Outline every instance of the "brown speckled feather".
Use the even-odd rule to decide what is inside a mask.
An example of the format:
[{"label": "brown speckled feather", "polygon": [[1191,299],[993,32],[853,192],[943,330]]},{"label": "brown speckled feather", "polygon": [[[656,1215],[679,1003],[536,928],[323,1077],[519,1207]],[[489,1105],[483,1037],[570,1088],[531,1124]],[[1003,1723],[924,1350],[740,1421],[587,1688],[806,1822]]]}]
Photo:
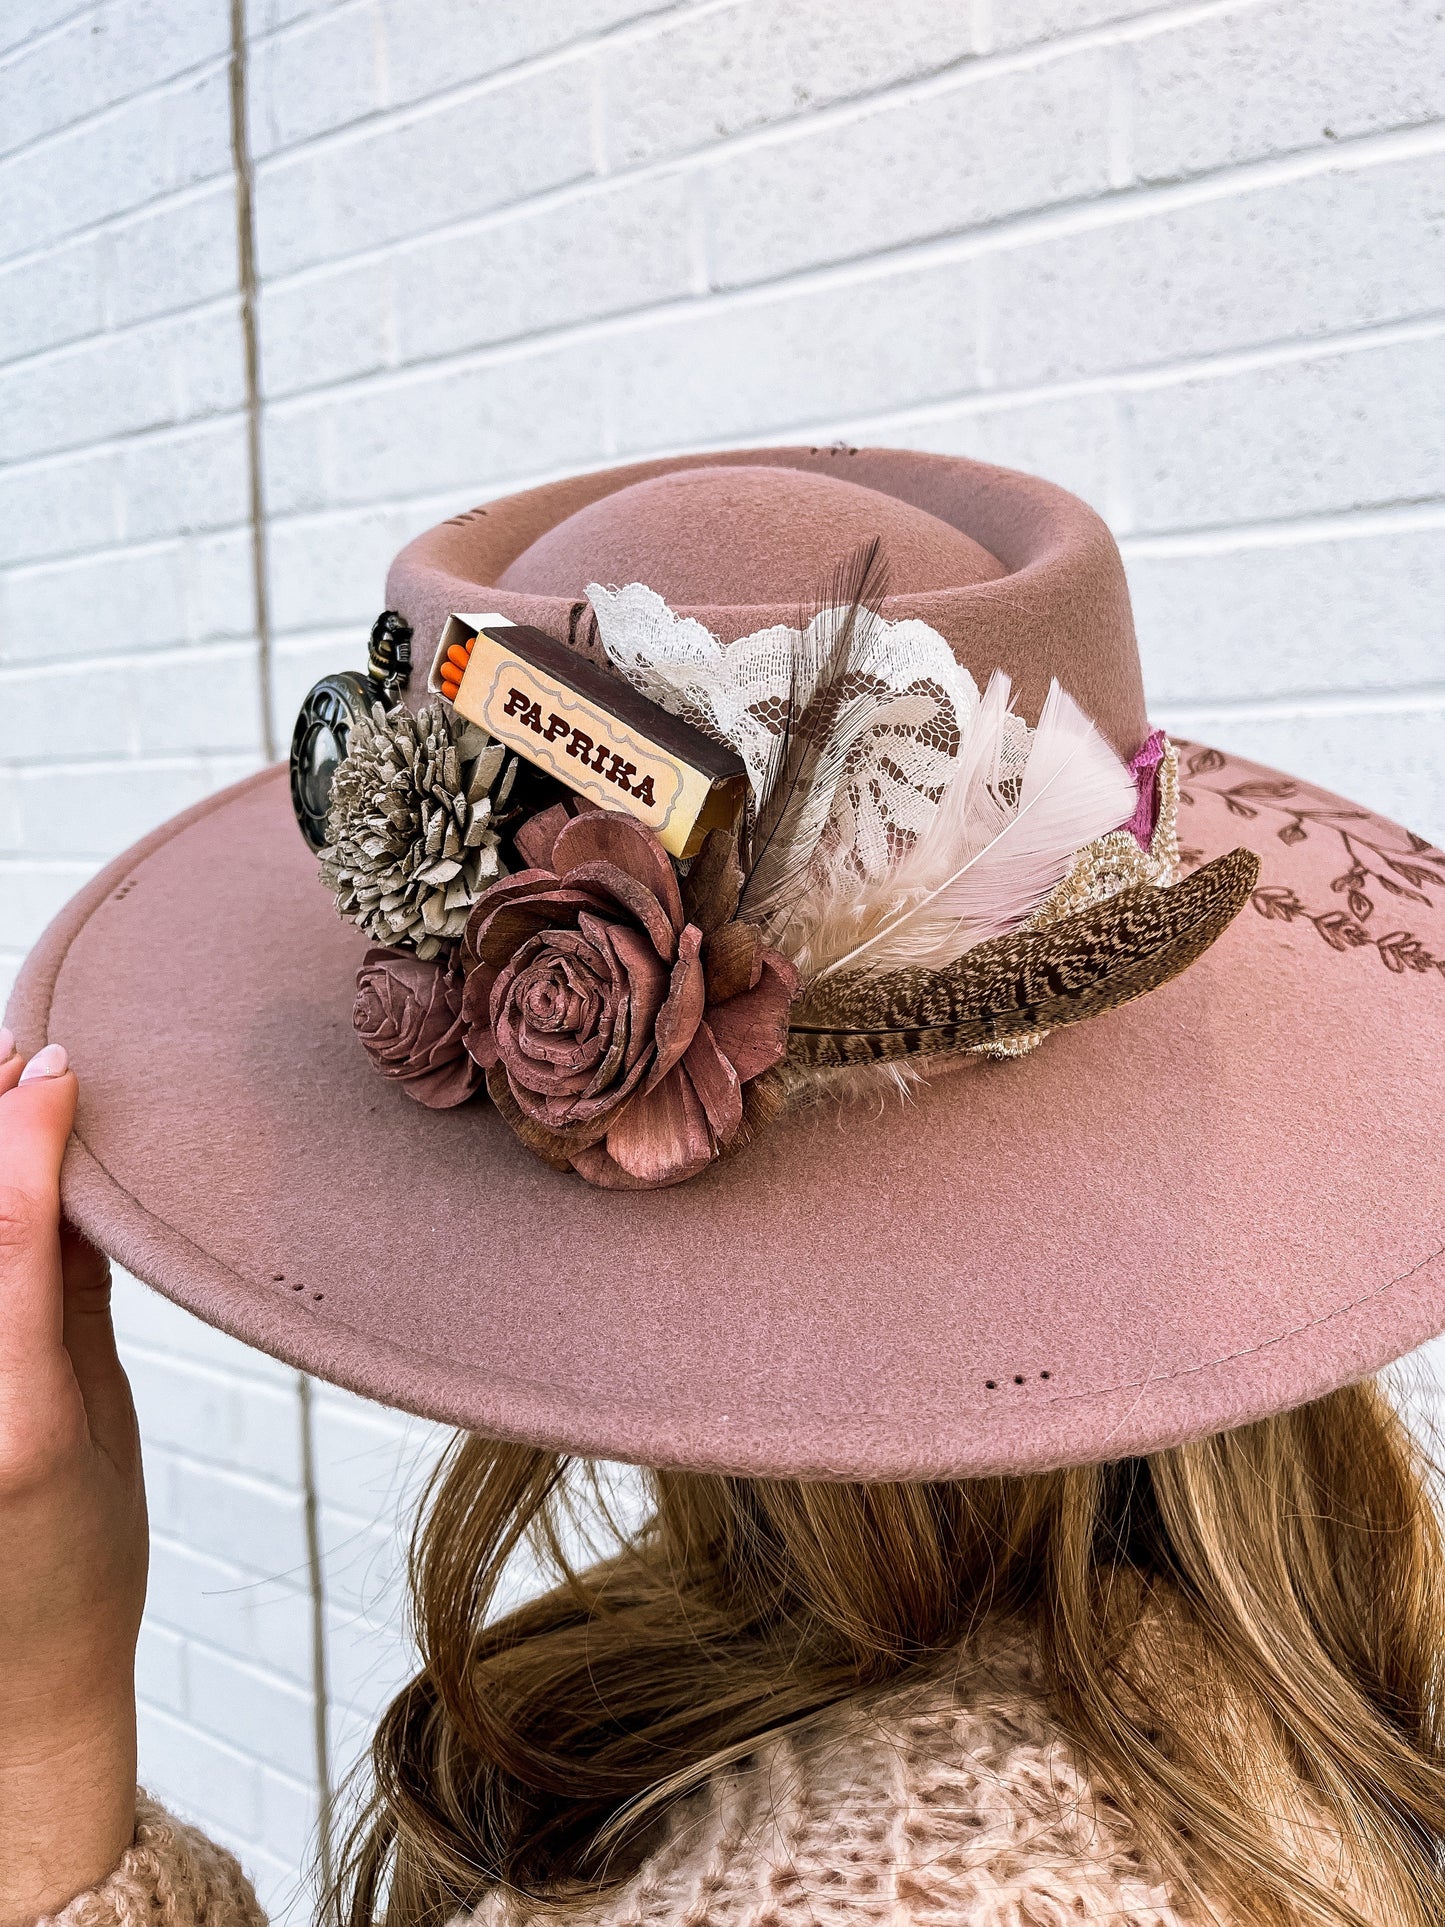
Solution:
[{"label": "brown speckled feather", "polygon": [[1083,1021],[1149,992],[1180,973],[1214,942],[1248,900],[1258,877],[1258,857],[1241,847],[1215,859],[1170,889],[1139,885],[1043,930],[982,943],[943,971],[912,969],[875,976],[851,973],[817,983],[794,1010],[790,1022],[789,1060],[794,1066],[823,1068],[931,1055],[1009,1041]]}]

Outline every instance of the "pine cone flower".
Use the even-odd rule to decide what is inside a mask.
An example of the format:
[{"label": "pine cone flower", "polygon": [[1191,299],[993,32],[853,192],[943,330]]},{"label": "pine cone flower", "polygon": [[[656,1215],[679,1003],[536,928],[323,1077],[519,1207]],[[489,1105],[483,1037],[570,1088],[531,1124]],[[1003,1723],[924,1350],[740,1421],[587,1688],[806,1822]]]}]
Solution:
[{"label": "pine cone flower", "polygon": [[764,944],[755,926],[734,920],[741,878],[730,838],[714,831],[683,886],[658,839],[629,816],[594,810],[570,818],[557,807],[533,819],[518,835],[517,844],[533,867],[490,886],[471,914],[463,947],[465,1040],[502,1115],[536,1154],[605,1188],[648,1188],[676,1183],[699,1173],[737,1139],[743,1128],[749,1087],[782,1060],[797,977],[791,963]]},{"label": "pine cone flower", "polygon": [[377,1071],[401,1084],[407,1095],[431,1109],[448,1109],[464,1103],[482,1087],[482,1073],[463,1045],[461,1010],[463,982],[459,973],[440,964],[424,961],[410,951],[373,948],[367,952],[357,978],[352,1022]]},{"label": "pine cone flower", "polygon": [[428,705],[414,714],[401,705],[386,712],[379,703],[351,732],[346,755],[336,771],[327,823],[328,845],[321,852],[321,878],[335,894],[338,910],[381,946],[409,948],[425,961],[447,954],[461,938],[471,909],[487,886],[503,873],[497,821],[517,776],[518,759],[483,731],[450,716],[441,704]]}]

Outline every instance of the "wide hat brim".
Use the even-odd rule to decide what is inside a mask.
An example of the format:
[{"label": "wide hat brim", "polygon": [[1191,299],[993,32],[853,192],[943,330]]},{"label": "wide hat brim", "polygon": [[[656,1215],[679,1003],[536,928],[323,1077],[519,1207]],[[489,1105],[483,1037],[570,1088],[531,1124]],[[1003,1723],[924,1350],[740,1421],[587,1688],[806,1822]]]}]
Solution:
[{"label": "wide hat brim", "polygon": [[7,1014],[25,1050],[63,1040],[82,1080],[78,1127],[63,1173],[65,1210],[131,1271],[206,1320],[300,1368],[389,1404],[480,1432],[593,1455],[753,1474],[902,1478],[1018,1472],[1157,1449],[1299,1403],[1374,1370],[1445,1328],[1445,858],[1395,826],[1273,772],[1186,746],[1181,835],[1196,859],[1245,843],[1263,858],[1259,894],[1201,961],[1161,990],[1008,1063],[971,1062],[911,1099],[788,1116],[747,1152],[672,1190],[609,1194],[536,1163],[485,1102],[433,1113],[374,1075],[349,1023],[361,937],[338,919],[291,817],[284,772],[268,771],[175,819],[115,862],[65,909],[26,963]]}]

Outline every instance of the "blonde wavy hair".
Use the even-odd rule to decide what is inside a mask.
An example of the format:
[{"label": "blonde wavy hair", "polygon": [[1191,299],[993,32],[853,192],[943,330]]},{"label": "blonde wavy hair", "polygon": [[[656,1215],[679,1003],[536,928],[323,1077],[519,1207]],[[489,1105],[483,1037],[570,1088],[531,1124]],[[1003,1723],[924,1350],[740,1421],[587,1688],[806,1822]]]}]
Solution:
[{"label": "blonde wavy hair", "polygon": [[[579,1467],[552,1453],[461,1438],[437,1472],[412,1550],[412,1590],[423,1668],[391,1704],[374,1739],[367,1790],[328,1899],[334,1927],[439,1927],[498,1885],[552,1898],[624,1879],[646,1852],[670,1802],[761,1740],[843,1698],[933,1667],[956,1670],[983,1629],[1006,1620],[1033,1637],[1060,1732],[1126,1815],[1186,1908],[1263,1927],[1438,1927],[1445,1914],[1445,1554],[1425,1461],[1383,1391],[1365,1383],[1279,1417],[1150,1456],[1023,1477],[912,1484],[810,1483],[673,1472],[644,1474],[651,1507],[638,1527],[616,1523],[601,1557],[575,1551]],[[504,1573],[526,1541],[544,1556],[556,1581],[543,1595],[499,1612]]]}]

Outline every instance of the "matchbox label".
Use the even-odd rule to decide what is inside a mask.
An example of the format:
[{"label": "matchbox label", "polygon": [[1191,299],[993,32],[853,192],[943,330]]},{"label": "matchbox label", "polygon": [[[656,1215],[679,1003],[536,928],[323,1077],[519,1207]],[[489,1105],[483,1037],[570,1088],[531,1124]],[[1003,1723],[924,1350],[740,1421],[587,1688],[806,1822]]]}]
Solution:
[{"label": "matchbox label", "polygon": [[580,794],[608,808],[626,810],[654,832],[670,854],[681,856],[713,785],[710,777],[650,740],[597,703],[578,693],[507,647],[504,629],[497,637],[479,631],[454,704],[458,712]]},{"label": "matchbox label", "polygon": [[[618,790],[629,803],[650,812],[660,809],[662,814],[648,826],[660,831],[681,792],[683,779],[680,769],[662,767],[663,784],[671,783],[671,793],[660,803],[657,795],[658,767],[647,767],[644,774],[626,752],[649,762],[647,750],[611,720],[601,718],[591,706],[551,694],[545,718],[541,699],[514,683],[508,690],[500,714],[542,738],[544,745],[558,745],[562,753]],[[502,692],[505,672],[501,673],[487,699],[486,712],[490,720]],[[577,713],[599,735],[597,740],[572,716]],[[501,733],[494,721],[488,723],[494,736]],[[624,747],[614,747],[611,737],[619,738]],[[562,713],[549,705],[561,700]],[[556,763],[557,774],[565,774],[565,766]],[[582,787],[574,776],[569,778],[574,787]],[[608,736],[599,734],[605,724]]]}]

